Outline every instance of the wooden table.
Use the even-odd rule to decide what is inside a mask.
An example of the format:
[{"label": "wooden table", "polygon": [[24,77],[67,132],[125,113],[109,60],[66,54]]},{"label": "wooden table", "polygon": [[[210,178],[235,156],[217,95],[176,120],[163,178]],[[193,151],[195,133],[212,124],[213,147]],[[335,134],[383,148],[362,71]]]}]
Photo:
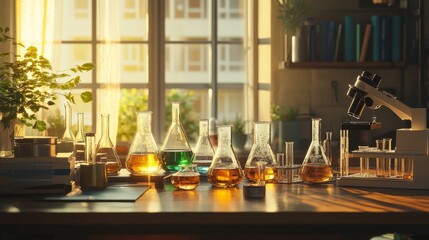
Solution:
[{"label": "wooden table", "polygon": [[0,232],[5,236],[20,234],[48,234],[63,239],[87,236],[91,239],[109,239],[107,235],[118,234],[126,234],[130,240],[130,234],[148,234],[152,236],[164,236],[177,233],[181,236],[222,236],[233,234],[236,239],[250,239],[257,234],[269,235],[271,239],[283,239],[282,235],[305,236],[309,235],[328,236],[336,235],[371,236],[388,232],[396,232],[429,235],[429,191],[411,190],[341,188],[334,184],[316,185],[295,184],[291,185],[279,184],[267,184],[265,199],[247,199],[243,197],[242,187],[230,189],[222,189],[212,188],[208,183],[203,183],[194,191],[180,191],[168,184],[161,190],[151,188],[135,202],[55,202],[37,201],[26,198],[2,198],[0,204]]}]

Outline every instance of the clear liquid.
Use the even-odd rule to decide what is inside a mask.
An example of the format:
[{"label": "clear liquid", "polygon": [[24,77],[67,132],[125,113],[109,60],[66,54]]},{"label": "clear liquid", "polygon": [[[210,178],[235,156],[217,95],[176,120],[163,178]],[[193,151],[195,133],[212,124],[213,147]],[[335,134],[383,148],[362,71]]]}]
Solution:
[{"label": "clear liquid", "polygon": [[[246,179],[252,182],[258,182],[256,181],[260,178],[259,176],[257,167],[245,167],[245,175]],[[265,181],[268,182],[274,182],[276,178],[276,168],[266,166],[265,169],[264,174],[265,172]]]},{"label": "clear liquid", "polygon": [[117,175],[119,172],[122,166],[119,160],[119,158],[115,150],[111,148],[101,148],[97,150],[97,155],[105,155],[101,157],[104,158],[100,161],[103,162],[105,162],[107,166],[107,174],[110,175]]},{"label": "clear liquid", "polygon": [[192,155],[192,151],[190,150],[164,150],[166,151],[161,151],[160,156],[162,161],[163,167],[166,171],[172,172],[180,170],[179,169],[179,165],[185,164],[189,165],[191,162]]},{"label": "clear liquid", "polygon": [[160,161],[158,153],[136,153],[138,152],[130,154],[130,155],[126,162],[126,167],[130,172],[133,175],[141,175],[157,173],[160,170],[161,166],[161,161]]}]

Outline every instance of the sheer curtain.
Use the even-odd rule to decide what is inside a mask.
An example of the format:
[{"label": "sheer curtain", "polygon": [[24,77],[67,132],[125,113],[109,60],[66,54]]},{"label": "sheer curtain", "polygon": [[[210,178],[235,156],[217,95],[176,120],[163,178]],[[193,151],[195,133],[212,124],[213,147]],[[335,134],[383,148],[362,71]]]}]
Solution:
[{"label": "sheer curtain", "polygon": [[[102,42],[97,47],[97,61],[96,65],[97,69],[97,82],[100,83],[100,87],[97,92],[97,133],[101,133],[101,114],[110,114],[110,137],[115,145],[118,123],[118,118],[120,91],[120,87],[119,83],[120,79],[120,54],[118,12],[118,0],[104,0],[102,1],[97,1],[97,39]],[[102,135],[97,134],[99,138]]]}]

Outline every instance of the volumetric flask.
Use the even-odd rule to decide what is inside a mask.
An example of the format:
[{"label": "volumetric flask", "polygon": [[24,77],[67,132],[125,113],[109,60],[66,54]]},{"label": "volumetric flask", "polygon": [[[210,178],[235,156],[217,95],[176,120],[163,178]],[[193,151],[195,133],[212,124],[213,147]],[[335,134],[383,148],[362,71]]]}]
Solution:
[{"label": "volumetric flask", "polygon": [[161,156],[163,167],[166,171],[171,172],[175,172],[179,170],[179,165],[185,164],[189,165],[191,162],[192,154],[193,154],[183,127],[180,122],[180,106],[179,102],[172,102],[172,122],[170,126],[166,137],[163,143],[160,156]]},{"label": "volumetric flask", "polygon": [[208,180],[213,186],[226,188],[230,187],[234,187],[241,183],[243,176],[242,170],[239,162],[238,162],[232,147],[231,136],[231,125],[218,126],[218,147],[216,151],[208,173]]},{"label": "volumetric flask", "polygon": [[157,145],[151,131],[151,118],[152,114],[151,110],[146,112],[137,112],[137,131],[128,153],[126,160],[126,167],[132,175],[145,175],[157,173],[161,167],[161,162],[159,158],[159,153]]},{"label": "volumetric flask", "polygon": [[270,122],[255,122],[254,125],[254,144],[253,144],[245,165],[245,175],[247,180],[251,182],[255,182],[259,177],[257,174],[258,165],[257,167],[258,162],[262,162],[266,164],[264,164],[265,174],[264,172],[266,182],[274,182],[276,177],[276,169],[277,165],[278,165],[273,152],[269,143],[270,141]]},{"label": "volumetric flask", "polygon": [[97,156],[99,156],[102,161],[106,163],[107,173],[109,175],[114,175],[118,174],[122,166],[121,162],[109,135],[109,114],[101,114],[102,121],[101,122],[102,134],[100,139],[97,145]]},{"label": "volumetric flask", "polygon": [[330,181],[333,176],[332,168],[331,167],[326,156],[320,140],[321,118],[312,118],[312,140],[304,160],[302,164],[301,175],[302,180],[306,183],[322,183]]},{"label": "volumetric flask", "polygon": [[209,120],[205,119],[199,121],[199,136],[192,159],[192,164],[196,164],[197,166],[197,171],[201,174],[202,174],[206,175],[211,164],[214,155],[214,151],[211,144],[208,133],[209,127]]}]

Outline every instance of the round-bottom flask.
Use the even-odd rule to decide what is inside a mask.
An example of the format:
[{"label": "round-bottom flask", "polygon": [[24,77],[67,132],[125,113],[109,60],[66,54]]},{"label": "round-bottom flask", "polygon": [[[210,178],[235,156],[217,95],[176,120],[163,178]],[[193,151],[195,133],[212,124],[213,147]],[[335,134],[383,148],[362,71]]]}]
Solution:
[{"label": "round-bottom flask", "polygon": [[175,173],[171,176],[171,183],[177,188],[183,190],[194,190],[199,185],[200,181],[200,175],[196,169],[197,165],[193,164],[189,165],[180,165],[179,171]]},{"label": "round-bottom flask", "polygon": [[218,133],[219,134],[218,141],[218,148],[217,148],[211,165],[208,172],[208,180],[213,186],[225,188],[234,187],[241,183],[243,179],[243,173],[240,165],[236,157],[232,147],[231,138],[231,125],[227,125],[225,126],[218,126]]},{"label": "round-bottom flask", "polygon": [[320,140],[321,118],[312,118],[312,141],[302,164],[301,175],[303,182],[308,183],[322,183],[330,181],[333,176],[332,169],[326,156]]}]

